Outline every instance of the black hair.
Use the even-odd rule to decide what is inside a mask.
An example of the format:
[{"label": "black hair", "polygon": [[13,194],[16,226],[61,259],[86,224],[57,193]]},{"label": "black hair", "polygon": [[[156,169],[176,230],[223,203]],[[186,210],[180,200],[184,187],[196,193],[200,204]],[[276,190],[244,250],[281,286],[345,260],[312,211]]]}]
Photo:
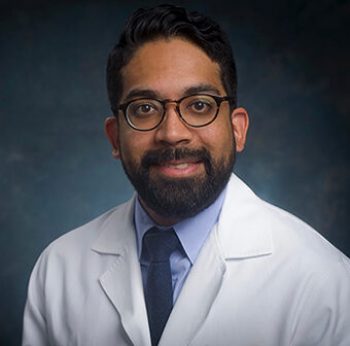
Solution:
[{"label": "black hair", "polygon": [[121,71],[124,66],[128,64],[136,50],[143,44],[157,39],[164,38],[181,37],[193,43],[206,52],[210,59],[219,64],[221,72],[221,79],[224,87],[228,95],[234,99],[230,107],[236,107],[237,82],[236,69],[231,46],[227,36],[217,23],[211,19],[197,12],[189,12],[184,8],[172,5],[161,5],[146,9],[141,8],[135,11],[129,18],[121,34],[119,41],[112,50],[109,55],[107,65],[107,86],[109,99],[113,113],[117,116],[117,110],[122,92],[123,85]]}]

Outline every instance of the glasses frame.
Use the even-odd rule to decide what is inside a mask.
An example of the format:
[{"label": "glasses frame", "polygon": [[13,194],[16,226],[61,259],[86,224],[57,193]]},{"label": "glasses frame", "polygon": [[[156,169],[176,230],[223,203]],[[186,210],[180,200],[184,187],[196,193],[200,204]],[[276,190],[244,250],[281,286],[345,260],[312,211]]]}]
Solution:
[{"label": "glasses frame", "polygon": [[[119,105],[117,109],[122,111],[125,119],[128,125],[135,130],[144,132],[153,130],[160,126],[164,119],[166,114],[166,105],[169,103],[175,103],[177,107],[175,107],[177,114],[183,123],[190,127],[195,128],[199,128],[207,126],[216,120],[219,112],[220,108],[222,102],[227,101],[234,102],[234,98],[229,96],[218,96],[207,94],[195,94],[191,95],[185,96],[177,100],[166,99],[162,100],[146,97],[142,97],[134,99]],[[192,125],[187,122],[183,117],[180,111],[179,105],[184,99],[195,96],[205,96],[213,98],[217,106],[216,112],[212,119],[208,122],[202,125]],[[141,129],[134,126],[130,120],[127,115],[127,109],[131,103],[139,100],[143,100],[143,99],[147,100],[151,100],[159,102],[163,108],[163,113],[159,121],[156,125],[149,129]]]}]

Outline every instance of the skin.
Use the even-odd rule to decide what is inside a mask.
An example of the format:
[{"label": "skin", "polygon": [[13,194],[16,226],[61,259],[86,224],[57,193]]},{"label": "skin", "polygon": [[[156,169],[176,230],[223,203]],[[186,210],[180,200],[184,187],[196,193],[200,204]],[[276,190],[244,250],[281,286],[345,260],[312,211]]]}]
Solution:
[{"label": "skin", "polygon": [[[203,50],[187,40],[178,38],[160,39],[146,43],[137,50],[128,64],[122,69],[123,83],[123,92],[121,98],[121,103],[143,96],[147,96],[151,93],[155,98],[176,100],[191,92],[191,88],[198,88],[204,93],[221,96],[227,96],[220,77],[220,68],[218,64],[210,59]],[[247,111],[243,108],[237,108],[230,113],[228,102],[222,102],[217,119],[209,125],[201,128],[192,128],[183,123],[176,112],[174,103],[167,104],[167,115],[159,127],[151,131],[143,132],[132,129],[126,122],[124,116],[120,112],[118,121],[113,115],[105,120],[105,132],[112,146],[112,153],[115,158],[123,160],[124,164],[129,167],[130,162],[140,162],[144,153],[149,150],[167,147],[186,147],[192,149],[207,148],[215,160],[221,158],[227,160],[233,144],[233,136],[235,137],[236,149],[238,153],[244,149],[249,122]],[[170,161],[163,165],[158,165],[150,167],[150,175],[155,178],[162,175],[174,179],[191,176],[200,177],[205,173],[203,162],[192,162],[188,160]],[[141,200],[142,205],[154,221],[161,225],[170,225],[181,220],[161,217]]]}]

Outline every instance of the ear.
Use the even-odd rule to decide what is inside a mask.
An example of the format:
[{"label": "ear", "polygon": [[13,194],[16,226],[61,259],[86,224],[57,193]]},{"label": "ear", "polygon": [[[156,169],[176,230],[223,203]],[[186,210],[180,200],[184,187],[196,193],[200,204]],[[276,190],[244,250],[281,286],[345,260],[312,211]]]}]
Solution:
[{"label": "ear", "polygon": [[112,146],[112,156],[116,159],[120,159],[120,150],[118,134],[118,121],[115,116],[110,116],[105,119],[104,127],[105,131],[105,133],[110,142]]},{"label": "ear", "polygon": [[231,115],[231,119],[234,136],[235,137],[236,147],[237,152],[240,152],[244,150],[249,123],[249,117],[247,112],[244,108],[240,107],[235,109],[234,109]]}]

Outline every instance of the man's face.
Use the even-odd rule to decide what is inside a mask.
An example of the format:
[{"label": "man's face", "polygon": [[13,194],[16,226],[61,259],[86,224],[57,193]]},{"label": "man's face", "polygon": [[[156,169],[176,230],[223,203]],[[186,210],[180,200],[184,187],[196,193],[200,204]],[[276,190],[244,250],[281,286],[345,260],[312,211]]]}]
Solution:
[{"label": "man's face", "polygon": [[[244,109],[238,108],[231,113],[228,102],[222,102],[216,121],[204,127],[193,128],[186,125],[177,114],[174,104],[167,104],[165,118],[158,128],[145,132],[138,131],[128,126],[122,113],[118,114],[118,121],[113,117],[106,119],[106,132],[112,144],[114,156],[121,159],[125,171],[138,193],[142,204],[154,220],[161,224],[170,224],[197,213],[211,204],[218,196],[226,184],[232,170],[236,151],[243,150],[248,123],[248,116]],[[227,96],[221,81],[219,65],[211,60],[204,51],[188,41],[178,38],[168,40],[162,39],[146,43],[138,49],[130,61],[122,70],[123,84],[122,103],[141,97],[176,100],[193,93],[201,93],[217,96]]]}]

